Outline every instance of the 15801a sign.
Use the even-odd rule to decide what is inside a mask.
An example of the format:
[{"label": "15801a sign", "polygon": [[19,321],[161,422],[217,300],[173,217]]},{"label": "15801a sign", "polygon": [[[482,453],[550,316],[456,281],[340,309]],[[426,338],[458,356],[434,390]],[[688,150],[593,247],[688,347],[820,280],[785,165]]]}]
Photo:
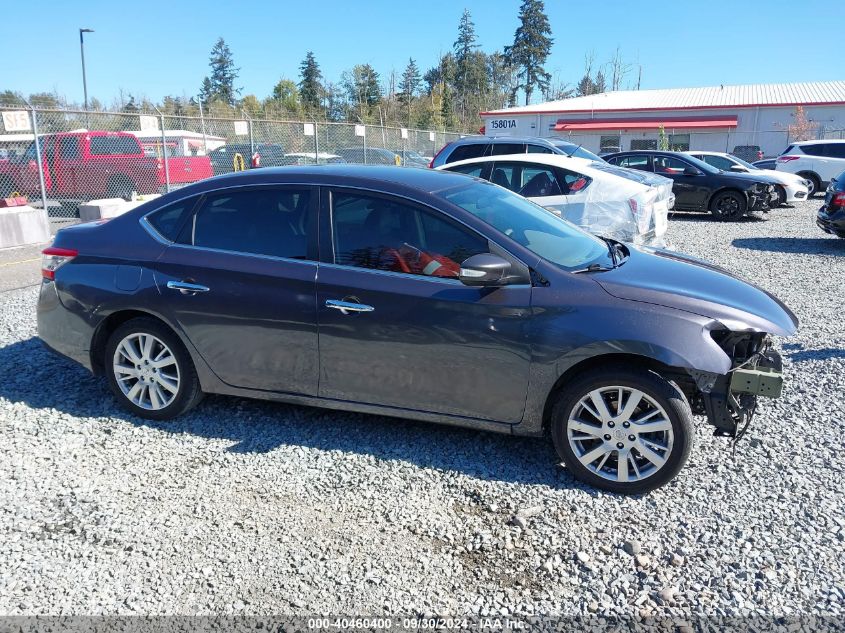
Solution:
[{"label": "15801a sign", "polygon": [[517,123],[515,119],[495,119],[490,121],[489,129],[512,129],[517,127]]}]

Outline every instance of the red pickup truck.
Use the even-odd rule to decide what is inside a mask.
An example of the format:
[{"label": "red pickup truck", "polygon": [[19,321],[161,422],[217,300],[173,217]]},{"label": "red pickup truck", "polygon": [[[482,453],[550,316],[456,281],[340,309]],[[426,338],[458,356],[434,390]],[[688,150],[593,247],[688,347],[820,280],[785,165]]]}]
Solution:
[{"label": "red pickup truck", "polygon": [[[188,156],[161,158],[146,156],[136,136],[123,132],[93,131],[73,132],[48,134],[39,137],[39,141],[47,195],[54,198],[77,199],[91,199],[107,197],[129,198],[133,191],[144,194],[164,192],[166,183],[165,159],[171,186],[178,186],[213,176],[211,162],[208,156]],[[35,197],[41,195],[34,141],[23,154],[7,161],[0,161],[0,197],[16,191]]]}]

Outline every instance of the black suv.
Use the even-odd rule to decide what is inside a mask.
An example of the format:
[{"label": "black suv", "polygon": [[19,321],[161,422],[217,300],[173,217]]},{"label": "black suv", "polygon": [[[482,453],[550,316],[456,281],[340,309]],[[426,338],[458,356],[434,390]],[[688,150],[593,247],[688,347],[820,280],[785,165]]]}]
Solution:
[{"label": "black suv", "polygon": [[487,156],[533,153],[558,154],[578,157],[601,162],[602,158],[585,149],[579,145],[559,139],[532,137],[493,137],[473,136],[459,139],[444,146],[431,161],[430,167],[434,168],[446,164],[462,160]]},{"label": "black suv", "polygon": [[675,198],[675,211],[709,211],[718,219],[735,220],[752,211],[768,211],[771,202],[776,199],[775,180],[766,176],[723,171],[684,153],[665,151],[631,151],[612,154],[605,157],[607,162],[618,166],[652,172],[672,179]]}]

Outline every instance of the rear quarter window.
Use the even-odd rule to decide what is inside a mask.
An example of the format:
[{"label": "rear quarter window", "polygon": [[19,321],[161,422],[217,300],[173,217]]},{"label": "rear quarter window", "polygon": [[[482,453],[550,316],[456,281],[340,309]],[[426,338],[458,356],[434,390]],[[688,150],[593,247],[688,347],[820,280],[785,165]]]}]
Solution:
[{"label": "rear quarter window", "polygon": [[146,216],[146,220],[162,237],[174,243],[185,220],[190,213],[197,201],[196,196],[173,204],[158,210]]}]

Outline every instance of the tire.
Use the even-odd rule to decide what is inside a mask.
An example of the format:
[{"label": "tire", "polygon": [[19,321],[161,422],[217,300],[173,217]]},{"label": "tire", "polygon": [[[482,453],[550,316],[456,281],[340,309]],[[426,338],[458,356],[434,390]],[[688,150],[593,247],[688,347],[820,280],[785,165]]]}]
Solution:
[{"label": "tire", "polygon": [[[105,349],[104,365],[111,390],[123,408],[140,417],[155,420],[170,420],[186,412],[198,404],[203,397],[196,371],[188,351],[177,336],[165,324],[150,318],[136,318],[120,325],[110,336]],[[159,367],[155,367],[152,363],[169,361]],[[150,345],[146,352],[143,344],[150,340]]]},{"label": "tire", "polygon": [[715,218],[725,221],[736,221],[743,217],[747,209],[747,202],[745,198],[742,194],[731,191],[725,191],[716,195],[710,203],[710,211]]},{"label": "tire", "polygon": [[806,172],[799,172],[798,175],[810,181],[810,184],[808,192],[807,199],[812,198],[815,194],[819,192],[821,185],[820,179],[814,173]]},{"label": "tire", "polygon": [[[618,365],[593,370],[577,378],[565,386],[559,395],[552,412],[551,432],[556,450],[570,472],[578,479],[591,486],[614,493],[632,495],[645,493],[664,485],[675,477],[687,460],[692,446],[693,431],[691,410],[685,397],[678,387],[658,374],[645,368]],[[607,408],[603,422],[597,414],[603,413],[592,398],[597,392]],[[619,454],[624,455],[627,477],[620,472]],[[653,431],[638,430],[637,424],[654,424]],[[620,388],[624,404],[621,413],[618,407]],[[638,391],[641,395],[638,401],[630,401]],[[634,407],[630,414],[625,411],[629,405]],[[585,401],[592,412],[584,407]],[[649,419],[637,421],[636,417]]]},{"label": "tire", "polygon": [[787,200],[787,196],[786,191],[783,186],[779,185],[775,185],[775,189],[777,194],[777,200],[774,206],[777,207],[781,207],[785,205]]},{"label": "tire", "polygon": [[135,185],[130,178],[126,176],[118,175],[110,178],[107,185],[107,196],[111,198],[121,198],[127,201],[131,199],[132,191],[136,189]]}]

